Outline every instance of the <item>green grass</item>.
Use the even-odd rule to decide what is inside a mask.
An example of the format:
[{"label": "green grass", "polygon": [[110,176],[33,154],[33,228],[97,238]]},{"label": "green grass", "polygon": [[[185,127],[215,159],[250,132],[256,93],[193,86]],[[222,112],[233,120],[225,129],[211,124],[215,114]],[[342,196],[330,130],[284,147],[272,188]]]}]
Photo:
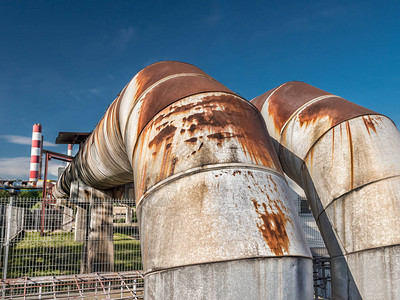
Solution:
[{"label": "green grass", "polygon": [[120,233],[114,233],[114,271],[118,272],[119,271],[142,270],[141,256],[140,247],[140,242],[132,238],[128,235]]},{"label": "green grass", "polygon": [[[10,249],[8,273],[8,278],[46,276],[53,275],[51,276],[74,274],[80,274],[80,266],[83,247],[83,243],[74,242],[74,234],[67,232],[53,232],[41,237],[39,232],[26,232]],[[114,271],[121,271],[139,270],[142,268],[140,252],[140,243],[128,235],[120,233],[114,233]]]}]

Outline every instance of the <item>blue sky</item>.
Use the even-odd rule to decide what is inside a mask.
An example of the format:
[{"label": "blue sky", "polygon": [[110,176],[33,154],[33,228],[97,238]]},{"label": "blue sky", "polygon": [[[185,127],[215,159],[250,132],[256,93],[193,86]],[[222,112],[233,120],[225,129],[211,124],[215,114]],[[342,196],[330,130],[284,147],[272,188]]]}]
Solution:
[{"label": "blue sky", "polygon": [[[196,65],[237,93],[249,100],[285,82],[293,80],[304,81],[388,116],[400,125],[400,118],[400,2],[396,1],[198,1],[29,1],[0,1],[0,177],[28,179],[29,173],[30,139],[33,123],[42,123],[46,149],[66,153],[66,146],[57,146],[53,144],[59,131],[91,131],[124,85],[140,70],[151,63],[162,60],[180,60]],[[51,172],[54,176],[57,164],[53,162]]]}]

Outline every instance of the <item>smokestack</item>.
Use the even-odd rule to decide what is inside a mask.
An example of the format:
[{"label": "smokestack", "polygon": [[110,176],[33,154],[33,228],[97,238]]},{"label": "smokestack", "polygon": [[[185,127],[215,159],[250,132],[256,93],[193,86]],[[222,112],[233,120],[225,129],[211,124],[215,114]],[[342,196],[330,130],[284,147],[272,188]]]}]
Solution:
[{"label": "smokestack", "polygon": [[68,156],[72,156],[73,144],[68,144],[68,150],[67,154]]},{"label": "smokestack", "polygon": [[32,139],[31,157],[30,170],[30,176],[29,181],[38,181],[39,177],[40,165],[41,150],[42,138],[42,128],[41,124],[34,124],[33,126]]}]

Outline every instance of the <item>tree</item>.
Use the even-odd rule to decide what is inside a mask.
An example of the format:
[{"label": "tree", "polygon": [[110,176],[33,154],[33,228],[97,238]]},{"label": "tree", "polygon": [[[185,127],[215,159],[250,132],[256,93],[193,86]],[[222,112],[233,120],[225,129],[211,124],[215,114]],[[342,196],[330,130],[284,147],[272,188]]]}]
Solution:
[{"label": "tree", "polygon": [[41,198],[42,196],[42,191],[40,190],[35,191],[29,190],[27,191],[21,191],[18,195],[17,197],[20,198]]},{"label": "tree", "polygon": [[8,198],[10,197],[10,193],[6,190],[2,189],[0,189],[0,198]]}]

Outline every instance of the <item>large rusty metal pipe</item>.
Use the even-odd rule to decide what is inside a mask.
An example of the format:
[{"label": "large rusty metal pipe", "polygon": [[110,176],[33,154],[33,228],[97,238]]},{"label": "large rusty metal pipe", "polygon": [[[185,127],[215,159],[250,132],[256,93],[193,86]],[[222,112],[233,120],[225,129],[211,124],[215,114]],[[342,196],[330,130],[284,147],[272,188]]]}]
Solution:
[{"label": "large rusty metal pipe", "polygon": [[133,181],[140,227],[142,254],[145,277],[145,294],[148,299],[312,299],[312,264],[311,255],[297,219],[293,205],[288,199],[288,187],[261,115],[255,107],[194,66],[178,62],[160,62],[147,67],[137,74],[113,103],[88,140],[59,180],[55,194],[68,194],[71,182],[78,179],[97,189],[105,189]]},{"label": "large rusty metal pipe", "polygon": [[400,155],[400,133],[392,121],[384,116],[302,82],[288,82],[252,100],[253,104],[261,111],[277,150],[284,171],[304,189],[332,259],[332,281],[333,299],[400,299]]}]

